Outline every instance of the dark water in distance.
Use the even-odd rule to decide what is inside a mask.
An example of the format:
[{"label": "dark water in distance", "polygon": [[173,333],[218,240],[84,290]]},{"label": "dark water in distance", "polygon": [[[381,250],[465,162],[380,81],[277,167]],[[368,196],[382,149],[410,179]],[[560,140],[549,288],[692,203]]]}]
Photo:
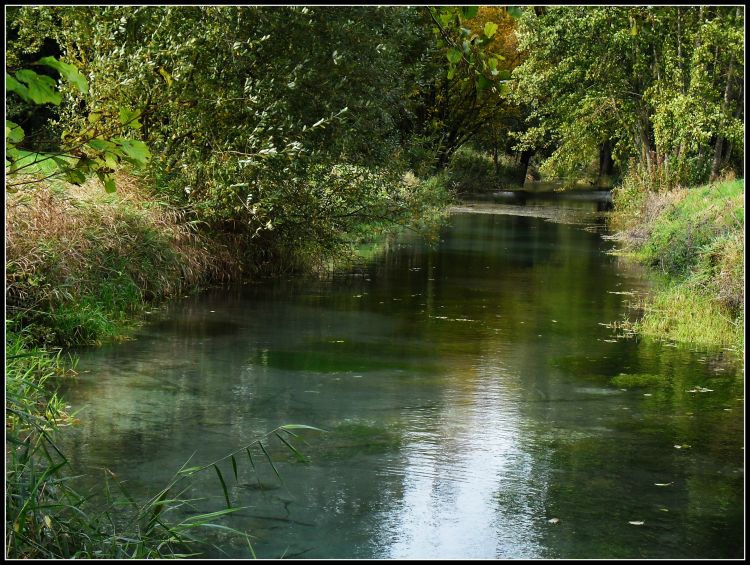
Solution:
[{"label": "dark water in distance", "polygon": [[[302,433],[308,445],[296,442],[311,463],[298,463],[278,440],[266,442],[284,483],[280,483],[260,451],[254,452],[261,488],[247,458],[238,459],[238,481],[228,463],[221,467],[233,504],[249,507],[220,523],[250,531],[257,557],[354,558],[738,558],[744,555],[744,399],[742,370],[721,361],[721,352],[702,352],[657,342],[616,339],[605,324],[622,318],[632,294],[647,286],[642,271],[605,252],[615,246],[591,229],[528,216],[455,212],[434,244],[406,235],[361,268],[323,280],[283,280],[212,291],[168,304],[128,342],[83,351],[78,367],[81,377],[66,394],[82,423],[66,435],[72,460],[85,471],[108,466],[140,497],[154,494],[195,451],[191,465],[211,462],[282,424],[308,424],[328,431]],[[199,475],[192,495],[207,497],[200,510],[220,510],[225,500],[214,470]],[[246,544],[218,533],[213,539],[230,557],[250,557]]]}]

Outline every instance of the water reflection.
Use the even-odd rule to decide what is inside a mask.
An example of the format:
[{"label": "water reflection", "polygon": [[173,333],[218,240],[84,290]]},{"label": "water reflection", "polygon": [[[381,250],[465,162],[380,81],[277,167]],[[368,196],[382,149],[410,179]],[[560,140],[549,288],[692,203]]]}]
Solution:
[{"label": "water reflection", "polygon": [[[404,494],[398,505],[383,515],[383,529],[377,543],[385,549],[384,558],[493,558],[512,557],[533,558],[541,554],[535,516],[544,515],[539,490],[545,487],[533,478],[534,461],[523,448],[516,398],[518,383],[505,367],[496,365],[491,358],[481,360],[476,366],[465,369],[460,387],[448,386],[443,393],[445,409],[441,415],[442,427],[429,437],[415,437],[405,450]],[[415,430],[424,428],[415,421]]]},{"label": "water reflection", "polygon": [[[616,340],[604,324],[621,318],[630,294],[647,284],[640,271],[605,253],[612,244],[599,237],[591,208],[577,202],[572,208],[585,212],[583,223],[568,225],[536,217],[507,215],[490,206],[481,213],[455,213],[435,246],[407,236],[353,273],[318,281],[277,281],[212,292],[169,305],[131,341],[81,353],[81,380],[65,395],[81,413],[81,426],[68,436],[70,454],[81,469],[109,466],[139,495],[153,494],[189,456],[204,464],[284,423],[305,423],[329,430],[325,435],[306,434],[309,465],[300,464],[280,445],[268,445],[285,482],[280,484],[268,465],[258,465],[258,477],[244,461],[236,481],[227,466],[232,501],[249,507],[225,522],[252,532],[259,557],[384,558],[495,558],[738,557],[743,553],[743,393],[741,376],[715,352],[695,352],[658,343]],[[204,508],[219,509],[224,498],[214,476],[199,477],[192,494],[209,497]],[[215,539],[230,557],[247,557],[247,548],[228,537]]]}]

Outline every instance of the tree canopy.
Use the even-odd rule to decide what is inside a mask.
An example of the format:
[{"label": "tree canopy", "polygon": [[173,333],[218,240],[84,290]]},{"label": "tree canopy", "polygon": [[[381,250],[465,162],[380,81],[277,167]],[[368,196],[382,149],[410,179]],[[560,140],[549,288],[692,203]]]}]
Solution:
[{"label": "tree canopy", "polygon": [[546,164],[549,170],[569,171],[583,165],[605,143],[611,143],[616,159],[624,166],[631,158],[647,169],[666,167],[678,182],[695,183],[717,175],[722,165],[736,165],[743,151],[744,12],[738,7],[621,7],[557,6],[535,11],[527,10],[519,22],[519,47],[527,57],[514,73],[515,98],[528,104],[531,127],[522,135],[523,146],[549,149],[551,155]]}]

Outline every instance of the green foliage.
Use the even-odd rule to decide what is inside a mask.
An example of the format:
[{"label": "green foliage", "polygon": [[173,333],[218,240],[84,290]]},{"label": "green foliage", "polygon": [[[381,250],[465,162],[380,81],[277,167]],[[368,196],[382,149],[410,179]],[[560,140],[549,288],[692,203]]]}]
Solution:
[{"label": "green foliage", "polygon": [[743,19],[741,10],[731,7],[692,7],[549,7],[540,13],[526,12],[520,21],[519,40],[528,57],[515,73],[515,98],[530,104],[529,129],[521,137],[522,146],[548,150],[550,156],[544,167],[551,173],[565,174],[588,163],[605,141],[615,146],[614,157],[624,166],[632,156],[646,169],[662,167],[681,184],[696,184],[715,174],[721,162],[738,168],[737,151],[742,152],[743,62]]},{"label": "green foliage", "polygon": [[[343,8],[333,11],[321,8],[193,7],[71,7],[22,11],[19,21],[29,24],[48,15],[61,25],[52,33],[72,61],[82,61],[84,74],[95,78],[87,96],[70,90],[60,112],[69,132],[92,131],[83,145],[86,157],[66,178],[75,183],[90,172],[97,172],[108,191],[112,188],[111,170],[122,160],[147,167],[162,196],[189,208],[194,218],[212,229],[240,234],[261,254],[251,261],[264,264],[284,257],[290,264],[315,262],[340,252],[351,230],[365,222],[405,222],[415,201],[400,181],[407,165],[401,126],[412,111],[408,93],[411,76],[407,66],[416,55],[400,48],[418,27],[416,10]],[[138,141],[121,139],[114,125],[140,135],[155,157]],[[80,135],[67,134],[68,145],[82,139]]]},{"label": "green foliage", "polygon": [[[37,64],[48,66],[58,71],[62,77],[64,77],[66,81],[77,88],[82,94],[87,94],[89,86],[87,79],[83,76],[75,66],[58,60],[51,56],[47,56],[40,59]],[[43,102],[36,101],[38,104]]]},{"label": "green foliage", "polygon": [[479,11],[479,7],[461,7],[439,6],[428,8],[433,21],[444,43],[447,47],[446,56],[450,64],[447,73],[448,79],[453,79],[456,75],[458,63],[462,62],[465,67],[473,71],[476,87],[480,90],[485,90],[493,87],[493,81],[484,75],[484,71],[488,65],[486,54],[482,48],[490,43],[499,26],[494,22],[486,22],[483,28],[478,33],[472,32],[465,21],[475,19]]},{"label": "green foliage", "polygon": [[6,141],[16,145],[22,141],[25,135],[23,129],[17,124],[9,120],[6,120]]},{"label": "green foliage", "polygon": [[432,37],[422,38],[422,49],[425,54],[420,62],[426,70],[415,78],[422,97],[421,123],[415,124],[414,129],[425,139],[431,140],[436,158],[435,169],[441,169],[447,166],[454,152],[468,142],[480,137],[492,137],[496,146],[499,137],[510,129],[508,122],[517,111],[510,102],[508,84],[512,68],[518,64],[519,55],[513,37],[516,21],[505,8],[486,6],[471,10],[459,7],[440,6],[426,9],[431,19]]},{"label": "green foliage", "polygon": [[15,77],[11,76],[6,71],[6,89],[17,94],[23,99],[28,102],[32,102],[39,105],[48,103],[59,105],[61,101],[61,95],[57,92],[55,81],[50,77],[43,75],[39,75],[34,71],[27,69],[21,69],[16,72]]},{"label": "green foliage", "polygon": [[[14,122],[6,120],[6,174],[11,177],[6,183],[6,190],[15,190],[22,186],[36,183],[38,179],[17,178],[22,174],[39,174],[38,164],[46,162],[45,178],[63,177],[67,182],[78,185],[83,184],[88,173],[96,173],[107,192],[115,192],[114,170],[126,161],[138,167],[146,166],[151,154],[143,141],[121,138],[103,139],[104,131],[99,128],[106,123],[98,119],[77,133],[64,132],[60,152],[55,154],[45,154],[20,150],[21,143],[33,148],[33,139],[27,137],[22,127]],[[13,76],[6,71],[6,91],[18,95],[24,102],[37,106],[48,104],[61,105],[62,95],[53,79],[29,69],[19,69]],[[36,64],[53,68],[83,96],[89,93],[89,82],[74,65],[60,61],[50,55],[39,59]],[[140,112],[119,108],[121,126],[136,129],[141,125],[137,120]],[[90,150],[88,154],[82,154],[81,149],[85,146]],[[34,155],[30,160],[28,154]]]},{"label": "green foliage", "polygon": [[453,187],[460,193],[478,193],[489,192],[511,186],[517,187],[519,178],[522,174],[520,166],[512,157],[505,155],[498,158],[497,171],[491,156],[480,151],[464,146],[455,152],[443,175],[449,186]]}]

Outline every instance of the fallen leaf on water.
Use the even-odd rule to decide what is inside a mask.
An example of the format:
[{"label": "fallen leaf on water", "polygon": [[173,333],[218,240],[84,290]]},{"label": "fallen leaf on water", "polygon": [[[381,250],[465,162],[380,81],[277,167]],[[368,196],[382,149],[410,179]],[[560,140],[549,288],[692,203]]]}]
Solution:
[{"label": "fallen leaf on water", "polygon": [[713,389],[710,389],[699,386],[694,387],[696,388],[686,391],[690,393],[700,392],[704,393],[705,392],[713,392]]},{"label": "fallen leaf on water", "polygon": [[645,522],[643,521],[629,521],[628,523],[632,525],[636,525],[639,526],[644,525]]}]

